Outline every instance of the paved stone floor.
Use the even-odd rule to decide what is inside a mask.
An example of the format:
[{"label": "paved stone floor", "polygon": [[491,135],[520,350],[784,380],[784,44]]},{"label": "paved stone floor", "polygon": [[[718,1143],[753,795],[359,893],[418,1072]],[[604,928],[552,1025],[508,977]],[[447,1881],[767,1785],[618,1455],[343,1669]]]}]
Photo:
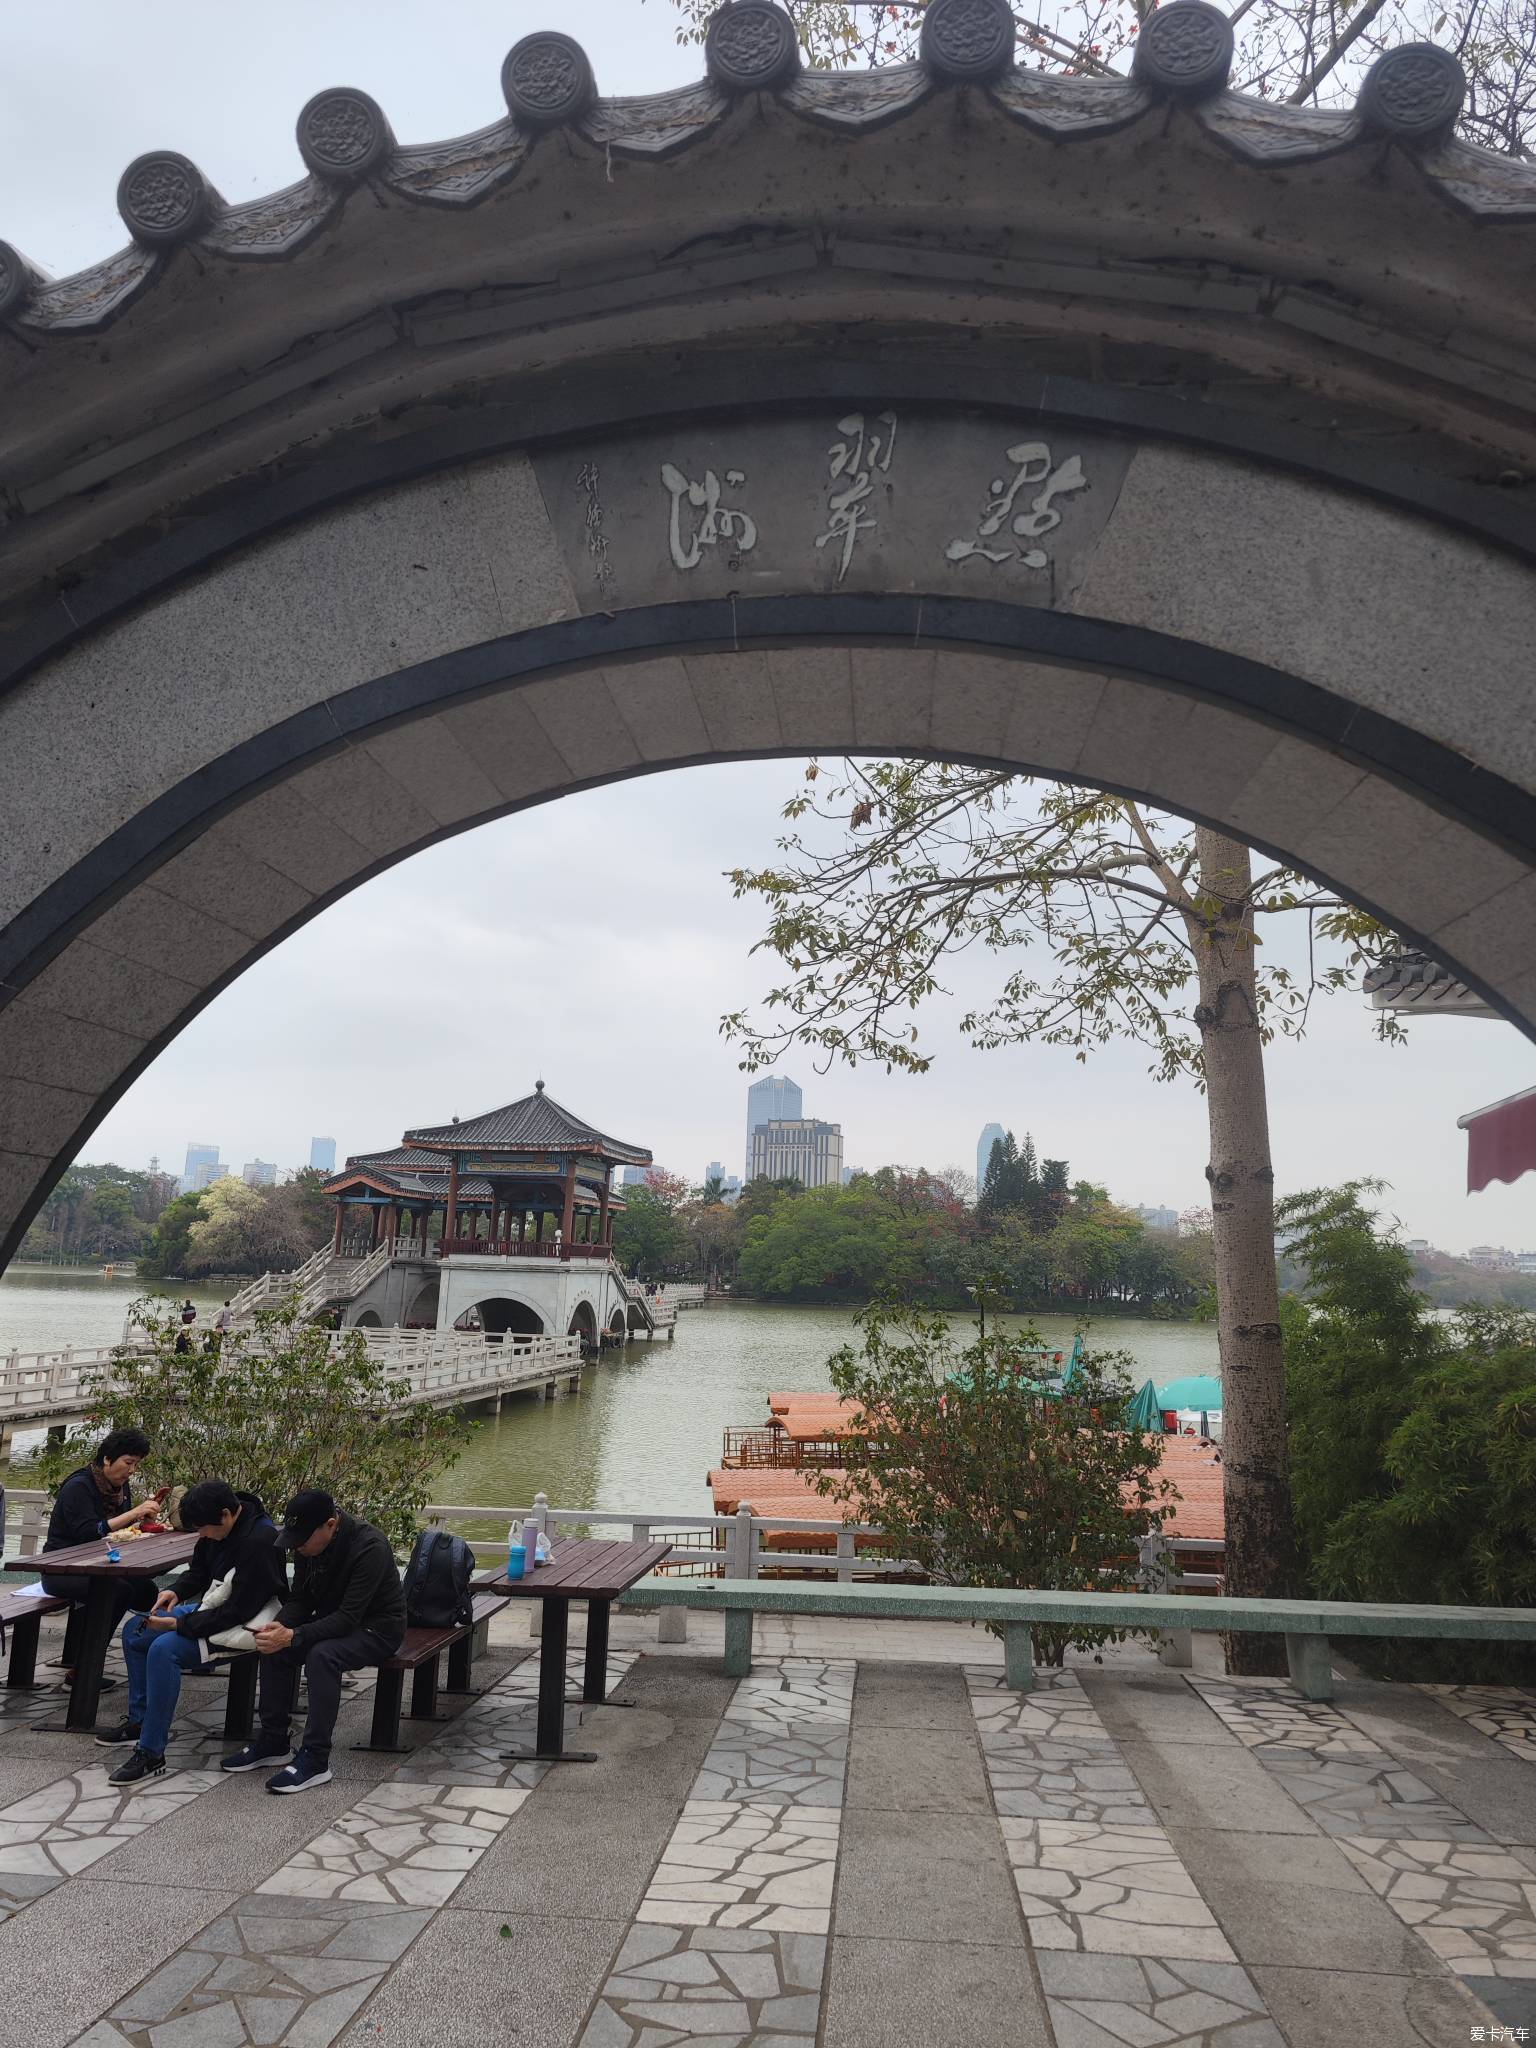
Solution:
[{"label": "paved stone floor", "polygon": [[535,1670],[521,1607],[498,1619],[480,1696],[440,1722],[411,1726],[399,1758],[360,1751],[372,1703],[359,1684],[344,1704],[332,1784],[299,1799],[270,1799],[257,1777],[220,1777],[222,1685],[189,1680],[167,1777],[134,1794],[108,1787],[109,1755],[40,1724],[59,1713],[56,1690],[0,1702],[0,2048],[400,2048],[488,2040],[529,2048],[1264,2048],[1536,2041],[1536,1696],[1487,1688],[1393,1687],[1344,1676],[1334,1705],[1304,1702],[1283,1682],[1226,1680],[1201,1642],[1193,1671],[1169,1671],[1136,1644],[1046,1675],[1027,1697],[1005,1688],[997,1644],[967,1627],[777,1621],[759,1627],[758,1663],[740,1684],[721,1675],[719,1623],[695,1618],[687,1645],[657,1646],[655,1620],[618,1618],[610,1650],[611,1705],[569,1716],[598,1761],[552,1769],[503,1757],[532,1733]]}]

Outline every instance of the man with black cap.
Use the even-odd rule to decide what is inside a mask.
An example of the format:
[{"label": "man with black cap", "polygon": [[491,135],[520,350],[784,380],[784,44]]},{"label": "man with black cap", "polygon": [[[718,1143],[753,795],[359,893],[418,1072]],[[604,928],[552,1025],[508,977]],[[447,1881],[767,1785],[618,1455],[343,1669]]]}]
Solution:
[{"label": "man with black cap", "polygon": [[[241,1772],[285,1763],[267,1782],[267,1791],[278,1794],[299,1792],[330,1782],[330,1747],[346,1671],[379,1665],[399,1648],[406,1626],[404,1590],[390,1545],[381,1531],[342,1512],[327,1492],[306,1488],[289,1502],[277,1542],[297,1555],[292,1593],[274,1621],[253,1632],[261,1655],[258,1732],[249,1745],[221,1762],[224,1772]],[[298,1752],[290,1758],[290,1719],[300,1667],[308,1688],[308,1712]]]}]

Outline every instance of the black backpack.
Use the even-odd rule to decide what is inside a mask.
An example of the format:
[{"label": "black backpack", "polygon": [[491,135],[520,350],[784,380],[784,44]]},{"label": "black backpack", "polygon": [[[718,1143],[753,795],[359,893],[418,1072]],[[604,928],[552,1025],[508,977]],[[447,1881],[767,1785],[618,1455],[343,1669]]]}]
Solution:
[{"label": "black backpack", "polygon": [[476,1566],[476,1556],[462,1538],[440,1529],[426,1531],[417,1537],[403,1578],[407,1620],[410,1626],[434,1628],[469,1625],[473,1616],[473,1595],[470,1581]]}]

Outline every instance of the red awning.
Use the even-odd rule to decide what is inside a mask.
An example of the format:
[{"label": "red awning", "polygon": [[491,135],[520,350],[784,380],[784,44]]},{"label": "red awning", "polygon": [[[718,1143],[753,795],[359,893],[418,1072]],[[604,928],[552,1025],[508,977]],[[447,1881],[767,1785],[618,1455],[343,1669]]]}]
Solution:
[{"label": "red awning", "polygon": [[1493,1181],[1513,1182],[1536,1166],[1536,1087],[1459,1118],[1458,1126],[1468,1132],[1468,1193],[1480,1191]]}]

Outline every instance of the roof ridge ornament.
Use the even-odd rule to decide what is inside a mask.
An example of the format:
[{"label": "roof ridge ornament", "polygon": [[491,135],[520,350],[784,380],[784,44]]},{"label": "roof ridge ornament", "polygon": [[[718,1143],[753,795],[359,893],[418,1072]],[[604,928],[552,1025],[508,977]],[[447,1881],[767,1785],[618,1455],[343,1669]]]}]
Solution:
[{"label": "roof ridge ornament", "polygon": [[770,0],[727,0],[708,21],[704,44],[706,71],[713,82],[726,92],[773,91],[788,85],[801,69],[800,46],[794,23],[785,10]]},{"label": "roof ridge ornament", "polygon": [[375,99],[357,88],[337,87],[315,94],[302,109],[296,125],[297,145],[306,167],[315,175],[333,182],[351,184],[364,178],[397,148],[391,126]]},{"label": "roof ridge ornament", "polygon": [[1459,60],[1450,52],[1430,42],[1404,43],[1378,57],[1366,74],[1358,99],[1358,112],[1368,129],[1408,145],[1430,145],[1450,135],[1468,90],[1466,74]]},{"label": "roof ridge ornament", "polygon": [[932,77],[948,83],[988,83],[1004,75],[1013,66],[1016,29],[1013,11],[1007,0],[933,0],[924,12],[919,42],[920,61]]},{"label": "roof ridge ornament", "polygon": [[556,31],[540,31],[523,38],[510,50],[502,66],[501,84],[509,110],[520,126],[535,132],[573,123],[586,114],[598,96],[591,64],[581,46],[571,38]]},{"label": "roof ridge ornament", "polygon": [[225,203],[206,177],[189,158],[172,151],[156,151],[139,156],[130,163],[119,181],[117,196],[118,211],[134,240],[151,249],[167,248],[194,238],[215,212],[225,211]]},{"label": "roof ridge ornament", "polygon": [[1173,0],[1142,21],[1132,61],[1132,77],[1146,88],[1174,101],[1192,103],[1225,89],[1235,53],[1235,36],[1230,18],[1207,0]]}]

